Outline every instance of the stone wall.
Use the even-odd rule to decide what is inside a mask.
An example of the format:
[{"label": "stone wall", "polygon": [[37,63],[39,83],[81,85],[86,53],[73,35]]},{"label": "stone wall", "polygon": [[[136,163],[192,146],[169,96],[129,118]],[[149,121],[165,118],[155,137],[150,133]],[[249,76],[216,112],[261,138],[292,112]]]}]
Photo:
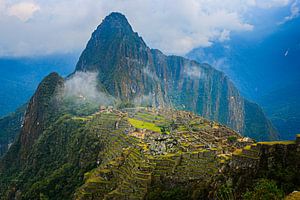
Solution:
[{"label": "stone wall", "polygon": [[300,175],[299,171],[300,167],[300,137],[298,135],[295,141],[284,141],[262,142],[248,146],[233,153],[232,159],[224,169],[223,174],[227,178],[224,178],[231,181],[230,187],[232,187],[237,197],[244,193],[247,189],[251,188],[253,184],[257,179],[264,178],[275,180],[283,190],[287,193],[297,190],[300,186]]}]

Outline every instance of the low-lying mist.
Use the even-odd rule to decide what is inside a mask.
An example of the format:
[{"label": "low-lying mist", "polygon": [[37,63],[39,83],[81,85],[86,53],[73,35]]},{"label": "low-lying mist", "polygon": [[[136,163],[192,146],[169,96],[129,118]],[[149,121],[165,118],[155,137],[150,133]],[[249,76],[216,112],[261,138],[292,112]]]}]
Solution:
[{"label": "low-lying mist", "polygon": [[72,111],[77,114],[89,114],[95,111],[102,105],[106,106],[115,104],[115,99],[104,92],[101,91],[101,87],[97,80],[98,74],[97,72],[76,72],[65,80],[64,86],[59,93],[60,99],[62,99],[64,103],[65,108]]},{"label": "low-lying mist", "polygon": [[184,73],[186,76],[191,78],[192,79],[202,79],[206,78],[206,76],[205,72],[202,71],[200,67],[196,66],[194,66],[186,65],[184,69]]},{"label": "low-lying mist", "polygon": [[63,93],[65,98],[73,98],[73,99],[81,102],[86,101],[103,105],[109,105],[113,103],[113,98],[108,96],[108,95],[103,92],[100,91],[100,87],[98,84],[97,79],[98,73],[94,72],[77,72],[74,74],[69,78],[65,81]]}]

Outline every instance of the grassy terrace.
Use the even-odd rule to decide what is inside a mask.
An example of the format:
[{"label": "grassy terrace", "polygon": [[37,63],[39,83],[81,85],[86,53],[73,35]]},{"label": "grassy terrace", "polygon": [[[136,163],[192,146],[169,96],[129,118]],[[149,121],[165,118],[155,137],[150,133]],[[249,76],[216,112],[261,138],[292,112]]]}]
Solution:
[{"label": "grassy terrace", "polygon": [[92,116],[85,117],[73,116],[72,119],[75,120],[87,121],[92,119]]},{"label": "grassy terrace", "polygon": [[243,148],[246,150],[251,150],[251,146],[249,145],[248,145]]},{"label": "grassy terrace", "polygon": [[285,145],[295,144],[295,141],[271,141],[269,142],[258,142],[258,144],[267,145],[274,145],[278,144]]},{"label": "grassy terrace", "polygon": [[161,133],[161,128],[156,125],[157,124],[152,123],[139,120],[132,118],[128,118],[129,123],[136,128],[143,129],[145,129],[160,133]]},{"label": "grassy terrace", "polygon": [[242,149],[236,149],[233,153],[233,155],[241,155],[242,153]]},{"label": "grassy terrace", "polygon": [[162,116],[156,115],[155,116],[148,113],[142,113],[140,112],[136,114],[136,116],[146,120],[157,121],[163,121],[165,120]]}]

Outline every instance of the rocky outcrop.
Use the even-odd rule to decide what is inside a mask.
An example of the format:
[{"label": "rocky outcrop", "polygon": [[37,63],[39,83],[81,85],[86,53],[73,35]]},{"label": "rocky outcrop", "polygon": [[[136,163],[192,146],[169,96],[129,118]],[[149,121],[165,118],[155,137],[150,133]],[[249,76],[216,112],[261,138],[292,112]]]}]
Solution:
[{"label": "rocky outcrop", "polygon": [[55,108],[51,102],[55,96],[55,92],[57,91],[58,87],[63,85],[63,79],[56,73],[51,73],[41,82],[32,98],[30,100],[26,112],[20,136],[20,142],[24,148],[29,148],[33,145],[35,141],[43,131],[45,124],[50,123],[48,121],[51,117],[51,113],[55,112]]},{"label": "rocky outcrop", "polygon": [[[273,127],[260,108],[255,104],[251,104],[242,97],[231,81],[221,72],[206,64],[200,64],[194,61],[177,56],[167,56],[158,50],[150,49],[139,35],[133,31],[126,18],[122,14],[116,13],[112,13],[104,19],[101,25],[99,25],[92,35],[76,66],[76,71],[95,71],[99,73],[98,79],[102,89],[118,99],[137,105],[144,105],[156,107],[171,107],[195,112],[209,119],[218,121],[245,135],[254,136],[258,139],[266,139],[276,138],[276,131]],[[248,112],[256,113],[257,118]],[[246,109],[251,105],[251,110]]]},{"label": "rocky outcrop", "polygon": [[26,105],[24,105],[13,113],[7,116],[0,119],[0,157],[2,157],[7,151],[13,143],[17,137],[20,132],[23,120],[26,107]]},{"label": "rocky outcrop", "polygon": [[299,191],[295,191],[293,192],[286,197],[285,200],[296,200],[300,199],[300,192]]},{"label": "rocky outcrop", "polygon": [[[245,124],[243,133],[248,136],[252,137],[258,141],[265,141],[278,139],[277,129],[275,128],[271,122],[265,115],[261,107],[255,103],[245,100],[244,103],[244,111],[245,115],[244,122]],[[263,133],[269,133],[267,134],[261,134]]]},{"label": "rocky outcrop", "polygon": [[41,82],[32,98],[30,100],[26,109],[25,115],[22,120],[22,123],[20,133],[16,140],[13,144],[0,164],[0,168],[5,168],[16,165],[16,161],[19,164],[26,160],[29,153],[32,147],[36,141],[42,133],[46,126],[50,124],[54,118],[53,118],[58,107],[56,108],[53,102],[57,89],[63,85],[63,79],[56,73],[51,73]]},{"label": "rocky outcrop", "polygon": [[255,181],[261,178],[265,178],[276,181],[279,187],[288,194],[300,187],[300,173],[298,169],[300,168],[300,135],[298,135],[295,141],[285,141],[265,142],[261,142],[247,146],[234,152],[228,166],[224,167],[222,173],[221,177],[225,178],[222,183],[226,182],[232,189],[237,199],[245,192],[250,189]]}]

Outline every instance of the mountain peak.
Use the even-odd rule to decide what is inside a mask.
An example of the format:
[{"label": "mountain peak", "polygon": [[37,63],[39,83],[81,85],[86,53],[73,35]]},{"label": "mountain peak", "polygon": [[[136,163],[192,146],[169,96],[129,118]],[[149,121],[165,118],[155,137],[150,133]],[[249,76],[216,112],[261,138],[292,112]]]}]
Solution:
[{"label": "mountain peak", "polygon": [[101,71],[110,70],[114,63],[115,62],[122,60],[121,58],[131,57],[136,60],[136,54],[140,53],[141,49],[145,49],[148,48],[140,36],[134,31],[124,15],[117,12],[113,12],[106,17],[93,33],[91,38],[82,54],[76,67],[76,71]]},{"label": "mountain peak", "polygon": [[114,12],[110,13],[107,17],[106,15],[105,20],[112,20],[123,21],[127,21],[127,20],[124,14],[117,12]]},{"label": "mountain peak", "polygon": [[125,15],[122,14],[117,12],[112,12],[112,13],[105,17],[101,24],[98,27],[96,31],[96,34],[98,31],[102,32],[103,30],[103,29],[108,31],[111,33],[122,33],[124,34],[133,33],[132,27],[130,25],[128,21],[125,16]]}]

